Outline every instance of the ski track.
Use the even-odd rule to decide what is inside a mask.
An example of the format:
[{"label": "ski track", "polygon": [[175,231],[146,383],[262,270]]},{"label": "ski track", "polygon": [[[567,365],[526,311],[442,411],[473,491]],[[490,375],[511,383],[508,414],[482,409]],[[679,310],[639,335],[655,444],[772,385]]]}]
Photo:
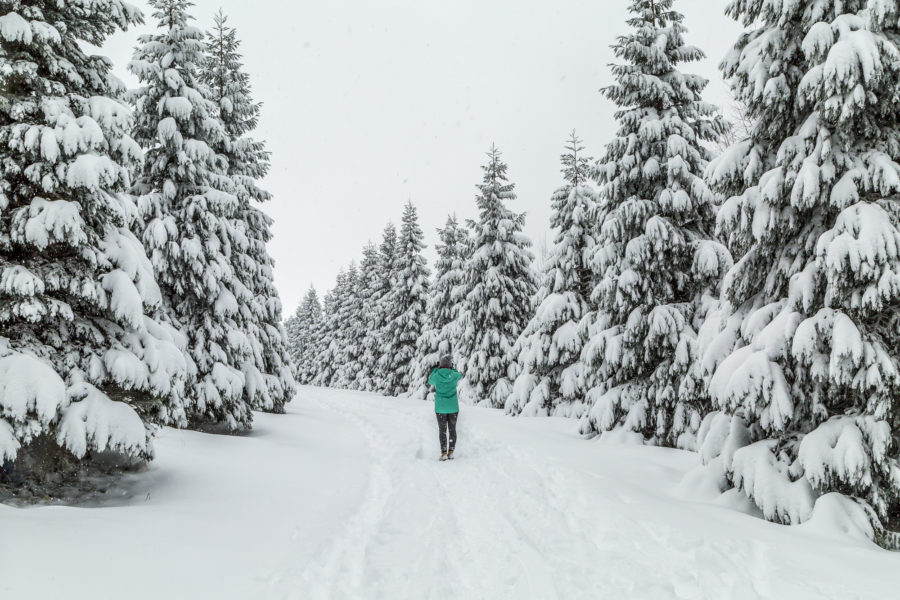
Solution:
[{"label": "ski track", "polygon": [[[702,540],[649,515],[646,520],[603,512],[603,507],[632,503],[634,494],[611,481],[602,487],[606,502],[588,497],[579,481],[594,476],[540,457],[527,448],[498,442],[463,415],[460,419],[458,460],[439,463],[435,422],[428,411],[412,411],[411,405],[351,392],[320,396],[313,392],[304,400],[335,413],[358,429],[370,455],[369,479],[358,508],[339,532],[314,554],[320,558],[307,565],[292,564],[289,556],[269,578],[269,598],[292,599],[362,598],[483,599],[526,598],[555,599],[627,598],[637,600],[699,600],[716,598],[759,600],[773,597],[769,579],[779,568],[768,557],[765,545],[749,539]],[[806,582],[796,597],[818,597],[816,586]],[[848,591],[842,598],[857,598]]]}]

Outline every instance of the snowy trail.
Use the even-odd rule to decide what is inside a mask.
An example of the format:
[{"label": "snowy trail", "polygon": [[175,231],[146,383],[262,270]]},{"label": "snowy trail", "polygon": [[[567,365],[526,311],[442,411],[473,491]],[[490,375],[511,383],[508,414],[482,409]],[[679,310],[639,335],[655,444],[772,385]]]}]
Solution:
[{"label": "snowy trail", "polygon": [[425,403],[307,387],[285,416],[258,415],[254,435],[230,438],[167,429],[158,441],[158,459],[148,472],[135,477],[128,498],[101,508],[0,509],[0,597],[53,598],[64,584],[69,598],[126,597],[131,599],[173,597],[212,598],[323,599],[522,599],[820,599],[863,600],[894,597],[900,587],[900,556],[852,539],[769,524],[717,501],[682,498],[677,485],[697,460],[693,454],[645,447],[603,445],[577,437],[573,422],[559,419],[511,419],[495,411],[465,407],[460,417],[458,459],[439,463],[433,407]]},{"label": "snowy trail", "polygon": [[[787,553],[755,537],[708,533],[708,522],[694,530],[675,514],[682,511],[702,524],[704,509],[771,533],[788,539],[802,535],[735,512],[677,500],[658,490],[650,495],[627,479],[569,460],[575,452],[601,449],[607,454],[646,454],[645,475],[652,488],[662,476],[673,489],[684,471],[652,463],[655,457],[691,463],[693,455],[649,448],[577,447],[568,444],[589,444],[571,434],[572,422],[555,421],[553,432],[567,443],[545,445],[546,439],[517,432],[508,419],[490,411],[463,410],[457,461],[439,464],[433,413],[419,403],[344,392],[309,390],[308,400],[358,428],[370,455],[369,486],[351,523],[315,553],[326,558],[299,571],[286,588],[273,587],[272,598],[591,598],[604,597],[696,599],[707,598],[864,598],[868,596],[847,587],[844,577],[829,581],[798,578]],[[900,564],[896,556],[873,549],[872,553],[895,571]],[[546,421],[519,420],[524,429],[539,430]],[[900,584],[897,573],[881,572],[882,577]]]}]

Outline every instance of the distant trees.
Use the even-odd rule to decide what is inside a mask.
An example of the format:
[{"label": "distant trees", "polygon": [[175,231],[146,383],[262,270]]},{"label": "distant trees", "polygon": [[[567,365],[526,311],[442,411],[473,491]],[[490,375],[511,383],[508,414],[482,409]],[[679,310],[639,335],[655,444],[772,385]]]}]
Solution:
[{"label": "distant trees", "polygon": [[321,303],[315,288],[311,286],[294,315],[287,320],[285,324],[291,356],[297,371],[297,381],[304,384],[311,383],[315,374],[313,366],[319,350],[318,343],[323,316]]}]

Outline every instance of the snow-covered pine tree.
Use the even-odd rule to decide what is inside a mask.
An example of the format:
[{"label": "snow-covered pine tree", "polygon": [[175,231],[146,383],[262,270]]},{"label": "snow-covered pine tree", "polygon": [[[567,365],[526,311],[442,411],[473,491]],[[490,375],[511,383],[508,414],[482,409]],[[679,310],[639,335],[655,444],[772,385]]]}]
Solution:
[{"label": "snow-covered pine tree", "polygon": [[417,211],[410,200],[405,206],[395,250],[390,290],[383,300],[387,315],[382,337],[384,350],[379,362],[382,379],[382,393],[391,396],[407,393],[410,388],[416,356],[416,345],[424,326],[430,275],[423,252],[425,247],[423,231],[419,225]]},{"label": "snow-covered pine tree", "polygon": [[314,368],[317,349],[317,341],[322,321],[322,308],[315,288],[311,285],[303,300],[292,317],[286,323],[286,328],[289,341],[289,347],[299,383],[309,384],[315,375]]},{"label": "snow-covered pine tree", "polygon": [[319,341],[319,347],[315,363],[315,370],[316,374],[313,380],[314,385],[325,387],[330,387],[336,383],[339,369],[341,327],[339,312],[345,293],[347,276],[345,271],[342,267],[336,278],[335,287],[326,294],[324,302],[323,321]]},{"label": "snow-covered pine tree", "polygon": [[590,159],[583,153],[584,149],[573,131],[561,159],[565,184],[554,193],[552,199],[551,227],[556,230],[555,243],[544,265],[542,283],[534,299],[535,312],[516,344],[514,352],[520,362],[520,372],[513,386],[513,392],[506,401],[507,413],[531,416],[548,414],[581,417],[584,411],[584,367],[579,358],[587,337],[586,317],[590,314],[590,300],[593,279],[589,261],[593,250],[595,225],[593,219],[597,218],[597,195],[590,183]]},{"label": "snow-covered pine tree", "polygon": [[463,282],[465,262],[468,254],[468,234],[465,228],[461,227],[455,215],[450,215],[447,220],[444,229],[437,229],[440,241],[436,248],[438,258],[435,264],[435,280],[429,291],[423,332],[416,344],[416,359],[411,382],[411,397],[427,400],[429,392],[427,380],[432,370],[438,366],[441,355],[452,354],[456,346],[456,335],[453,326],[456,321],[461,300],[460,287]]},{"label": "snow-covered pine tree", "polygon": [[233,217],[233,226],[244,234],[232,247],[232,263],[236,279],[245,289],[236,321],[251,344],[251,359],[242,366],[246,381],[246,400],[252,408],[272,412],[283,412],[285,403],[291,400],[295,390],[285,332],[282,325],[282,306],[273,279],[274,263],[265,246],[271,239],[271,219],[252,203],[269,201],[272,195],[260,188],[257,181],[265,176],[270,167],[269,156],[264,143],[250,137],[258,122],[261,104],[253,101],[248,73],[243,70],[236,29],[227,25],[227,18],[221,10],[215,15],[213,29],[206,34],[206,55],[199,75],[210,97],[218,107],[225,134],[213,149],[228,160],[227,173],[234,183],[238,205]]},{"label": "snow-covered pine tree", "polygon": [[120,99],[125,87],[112,76],[109,59],[85,53],[86,44],[100,47],[108,36],[143,20],[138,10],[127,3],[114,0],[33,3],[11,0],[0,2],[0,69],[3,92],[0,102],[0,463],[16,460],[18,471],[34,481],[49,473],[65,471],[68,463],[108,450],[140,459],[151,457],[150,422],[179,423],[185,417],[180,402],[187,371],[183,337],[160,316],[161,295],[143,247],[129,229],[138,212],[127,192],[130,186],[130,170],[141,157],[141,149],[130,136],[132,113]]},{"label": "snow-covered pine tree", "polygon": [[334,357],[336,364],[336,373],[331,385],[343,389],[354,389],[356,385],[356,378],[361,350],[359,336],[361,329],[359,322],[360,316],[358,290],[359,273],[355,262],[351,262],[345,273],[345,279],[342,287],[337,297],[336,308],[336,317],[338,321],[337,344]]},{"label": "snow-covered pine tree", "polygon": [[391,289],[391,280],[394,270],[394,263],[397,245],[397,235],[396,228],[391,222],[385,227],[378,255],[377,274],[374,280],[375,288],[368,300],[370,307],[367,313],[367,320],[360,358],[360,375],[367,384],[359,389],[384,393],[386,388],[381,362],[384,351],[384,337],[387,324],[391,319],[393,311],[387,304]]},{"label": "snow-covered pine tree", "polygon": [[326,293],[323,300],[322,318],[315,344],[315,356],[311,365],[312,377],[310,382],[315,386],[329,387],[335,374],[335,365],[332,342],[335,336],[337,322],[334,317],[337,300],[337,290],[340,286],[343,275],[343,269],[338,274],[335,288]]},{"label": "snow-covered pine tree", "polygon": [[720,462],[730,483],[745,492],[769,519],[794,524],[811,516],[818,495],[838,491],[861,503],[844,502],[857,511],[868,508],[876,528],[900,529],[900,477],[896,440],[900,425],[900,207],[900,105],[896,102],[900,70],[900,5],[880,0],[768,2],[731,1],[726,13],[753,28],[743,33],[721,67],[754,124],[750,138],[727,149],[708,170],[710,182],[727,197],[717,222],[738,260],[725,277],[721,311],[711,317],[701,332],[703,367],[710,376],[710,396],[724,414],[712,414],[705,423],[700,447],[705,460]]},{"label": "snow-covered pine tree", "polygon": [[314,380],[315,385],[345,389],[356,388],[355,374],[349,366],[358,363],[359,340],[351,340],[350,335],[357,330],[352,327],[353,314],[357,304],[358,270],[354,262],[345,269],[341,269],[337,277],[335,287],[326,298],[326,309],[315,362],[317,374]]},{"label": "snow-covered pine tree", "polygon": [[149,0],[159,24],[157,33],[141,36],[129,68],[143,85],[129,94],[136,107],[136,125],[132,136],[146,150],[143,165],[134,187],[144,220],[142,239],[149,252],[168,313],[188,339],[188,350],[193,363],[193,377],[185,393],[185,403],[192,426],[220,423],[233,430],[248,429],[253,416],[245,399],[247,384],[242,368],[251,359],[252,343],[238,322],[249,291],[234,275],[233,247],[244,242],[245,233],[234,226],[234,216],[239,204],[225,158],[214,151],[225,135],[216,106],[205,97],[198,73],[203,57],[203,32],[189,25],[189,0]]},{"label": "snow-covered pine tree", "polygon": [[375,299],[380,295],[381,285],[379,275],[380,255],[377,247],[370,242],[364,247],[358,275],[356,295],[358,311],[356,325],[358,329],[357,339],[359,346],[358,354],[355,366],[356,370],[352,387],[359,390],[369,391],[373,390],[372,376],[378,359],[378,346],[372,344],[375,340],[369,337],[369,329],[375,321],[375,315],[378,307]]},{"label": "snow-covered pine tree", "polygon": [[673,0],[633,0],[629,9],[631,32],[619,38],[613,49],[622,63],[612,67],[616,83],[603,91],[618,107],[619,130],[596,167],[604,215],[592,264],[597,279],[592,297],[598,308],[583,355],[594,379],[586,398],[591,407],[582,421],[582,432],[618,429],[639,434],[651,443],[690,448],[696,445],[696,432],[705,413],[706,398],[696,370],[697,331],[725,270],[730,266],[730,254],[713,237],[716,198],[701,178],[710,154],[704,144],[715,141],[726,125],[715,108],[700,99],[707,80],[678,71],[679,64],[703,58],[701,51],[684,43],[683,16],[672,8]]},{"label": "snow-covered pine tree", "polygon": [[513,361],[512,350],[515,342],[533,315],[532,299],[536,291],[535,275],[532,268],[533,256],[529,249],[531,242],[522,232],[525,216],[511,211],[505,203],[515,199],[514,184],[507,182],[507,168],[496,145],[487,154],[489,161],[482,167],[484,174],[476,201],[480,213],[479,220],[468,222],[472,231],[471,254],[467,262],[462,290],[464,294],[457,323],[459,337],[456,358],[465,375],[464,395],[474,402],[501,408],[512,391],[510,367]]}]

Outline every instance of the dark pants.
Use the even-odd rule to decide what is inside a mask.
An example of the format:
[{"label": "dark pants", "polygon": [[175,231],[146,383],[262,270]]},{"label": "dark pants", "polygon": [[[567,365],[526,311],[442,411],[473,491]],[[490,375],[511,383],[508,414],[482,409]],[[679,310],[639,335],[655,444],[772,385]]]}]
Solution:
[{"label": "dark pants", "polygon": [[[454,451],[457,438],[456,431],[456,426],[458,413],[454,413],[444,414],[436,413],[438,423],[440,443],[442,452],[450,451]],[[448,431],[449,433],[449,448],[448,445]]]}]

